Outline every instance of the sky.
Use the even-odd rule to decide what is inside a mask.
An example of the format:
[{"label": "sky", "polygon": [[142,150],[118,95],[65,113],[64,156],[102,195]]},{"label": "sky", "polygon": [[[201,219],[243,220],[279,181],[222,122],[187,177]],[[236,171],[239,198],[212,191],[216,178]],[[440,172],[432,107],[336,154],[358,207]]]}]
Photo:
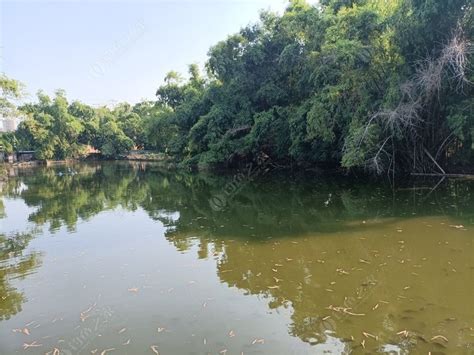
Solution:
[{"label": "sky", "polygon": [[247,24],[257,22],[261,8],[282,13],[287,4],[287,0],[184,0],[166,1],[162,0],[116,1],[112,0],[84,1],[0,0],[0,72],[25,84],[29,100],[34,100],[36,92],[40,89],[51,95],[58,89],[65,89],[69,100],[79,100],[92,105],[110,105],[124,101],[135,103],[145,99],[153,99],[157,88],[162,83],[167,72],[174,70],[186,74],[188,65],[192,63],[204,64],[210,47]]}]

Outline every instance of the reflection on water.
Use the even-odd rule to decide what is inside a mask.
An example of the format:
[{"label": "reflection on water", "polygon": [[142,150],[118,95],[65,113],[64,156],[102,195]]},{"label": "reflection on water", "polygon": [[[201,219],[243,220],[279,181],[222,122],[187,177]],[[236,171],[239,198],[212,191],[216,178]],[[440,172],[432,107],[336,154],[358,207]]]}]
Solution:
[{"label": "reflection on water", "polygon": [[33,237],[30,233],[7,236],[0,233],[0,293],[2,296],[0,300],[0,320],[5,320],[21,311],[21,306],[25,299],[24,295],[16,290],[11,284],[11,280],[24,278],[40,265],[39,257],[38,253],[31,253],[24,256],[23,251]]},{"label": "reflection on water", "polygon": [[[471,299],[474,292],[474,201],[472,181],[446,181],[438,186],[430,181],[393,191],[389,186],[338,179],[270,177],[251,178],[177,174],[162,171],[150,164],[104,163],[17,170],[2,187],[0,226],[0,353],[45,353],[57,349],[62,353],[100,353],[110,348],[117,353],[230,353],[350,353],[427,354],[474,353],[474,310]],[[215,206],[216,197],[226,196],[225,205]]]}]

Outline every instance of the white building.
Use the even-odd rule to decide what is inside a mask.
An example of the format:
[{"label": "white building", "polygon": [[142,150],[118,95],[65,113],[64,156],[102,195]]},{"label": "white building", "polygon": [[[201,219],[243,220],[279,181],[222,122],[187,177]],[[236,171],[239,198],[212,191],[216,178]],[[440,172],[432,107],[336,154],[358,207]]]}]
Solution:
[{"label": "white building", "polygon": [[0,131],[5,132],[11,132],[16,130],[20,122],[20,118],[16,117],[1,117],[0,120]]}]

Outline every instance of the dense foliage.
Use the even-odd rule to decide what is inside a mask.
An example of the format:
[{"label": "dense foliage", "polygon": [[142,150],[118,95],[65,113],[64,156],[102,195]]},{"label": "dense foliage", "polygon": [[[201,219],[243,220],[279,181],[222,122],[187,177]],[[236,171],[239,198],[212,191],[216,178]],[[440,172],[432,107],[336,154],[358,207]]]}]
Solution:
[{"label": "dense foliage", "polygon": [[69,104],[61,91],[52,100],[43,94],[39,94],[39,103],[22,107],[29,117],[21,126],[16,136],[18,146],[38,150],[42,159],[61,158],[80,155],[84,145],[91,145],[110,158],[123,153],[135,146],[167,153],[183,165],[202,166],[236,166],[264,158],[279,166],[364,168],[378,172],[413,171],[422,172],[471,166],[474,159],[474,77],[472,57],[473,9],[470,0],[321,0],[319,5],[311,6],[303,0],[291,0],[283,16],[263,11],[260,23],[247,26],[210,49],[204,76],[195,64],[189,67],[189,79],[185,80],[176,72],[170,72],[156,93],[157,101],[140,103],[132,107],[124,103],[111,110],[107,108],[94,109],[77,102]]}]

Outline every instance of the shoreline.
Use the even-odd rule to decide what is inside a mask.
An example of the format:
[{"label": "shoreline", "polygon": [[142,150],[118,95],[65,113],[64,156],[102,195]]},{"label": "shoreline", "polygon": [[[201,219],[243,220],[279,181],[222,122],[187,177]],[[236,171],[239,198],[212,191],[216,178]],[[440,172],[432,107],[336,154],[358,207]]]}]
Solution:
[{"label": "shoreline", "polygon": [[[147,163],[158,164],[163,168],[169,170],[180,170],[197,173],[209,173],[219,175],[230,175],[244,172],[264,169],[266,171],[265,175],[270,174],[288,173],[289,174],[308,174],[318,176],[352,176],[356,178],[372,179],[376,180],[387,179],[387,175],[375,175],[365,171],[348,171],[335,167],[315,167],[309,168],[289,166],[274,166],[271,164],[256,164],[250,163],[232,167],[189,166],[185,167],[174,161],[170,158],[158,153],[147,153],[145,154],[132,154],[116,157],[118,158],[106,158],[99,156],[89,156],[85,158],[58,160],[35,160],[24,162],[0,162],[0,181],[6,181],[8,178],[8,168],[30,168],[43,166],[47,167],[79,163],[102,162],[118,162]],[[408,172],[399,176],[394,180],[399,181],[424,178],[431,179],[435,178],[442,179],[474,179],[474,169],[453,168],[453,172],[443,174],[439,173],[412,173]]]}]

